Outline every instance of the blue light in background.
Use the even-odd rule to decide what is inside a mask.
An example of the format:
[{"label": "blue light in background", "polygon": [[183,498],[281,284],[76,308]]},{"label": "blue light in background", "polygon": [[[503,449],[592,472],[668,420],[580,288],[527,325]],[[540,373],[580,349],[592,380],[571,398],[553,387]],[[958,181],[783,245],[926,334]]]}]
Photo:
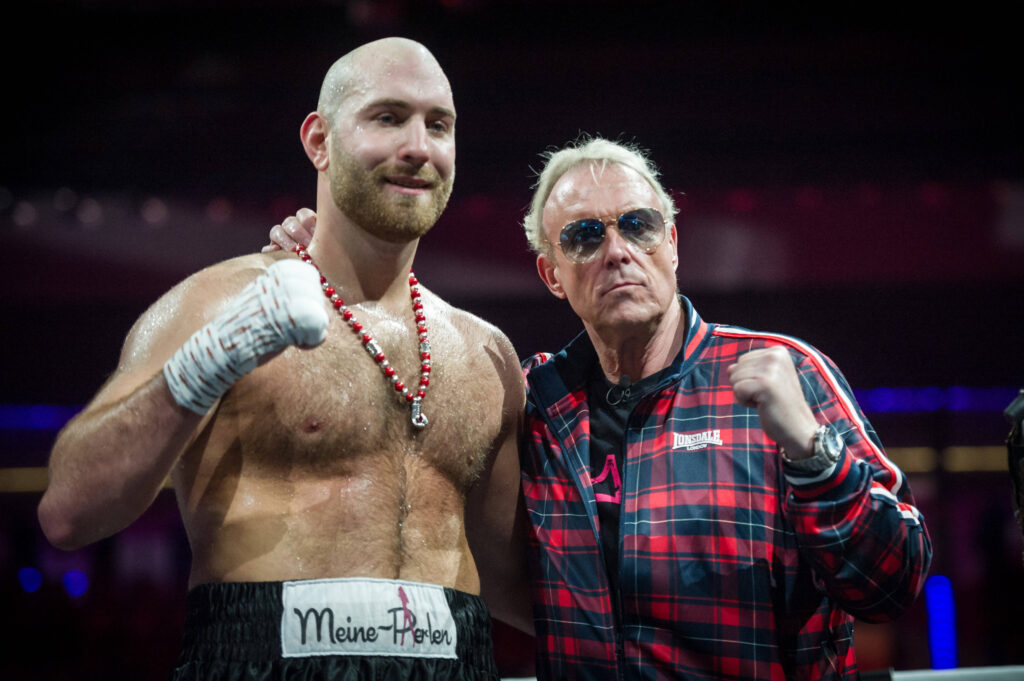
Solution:
[{"label": "blue light in background", "polygon": [[62,579],[63,585],[66,591],[71,597],[76,598],[84,594],[87,590],[89,586],[89,580],[87,575],[83,572],[79,570],[69,570],[64,574]]},{"label": "blue light in background", "polygon": [[81,406],[33,405],[0,405],[0,430],[57,430],[64,426],[71,418],[81,410]]},{"label": "blue light in background", "polygon": [[933,669],[952,669],[958,667],[958,661],[953,593],[950,579],[941,575],[933,575],[927,579],[924,588],[928,618],[929,644]]},{"label": "blue light in background", "polygon": [[891,388],[877,388],[872,390],[862,391],[855,393],[858,401],[863,409],[868,412],[888,412],[893,410],[896,401]]},{"label": "blue light in background", "polygon": [[[971,403],[971,393],[966,388],[960,387],[954,387],[949,389],[949,405],[951,410],[958,411],[962,411],[967,409]],[[1008,400],[1005,404],[1009,404]]]},{"label": "blue light in background", "polygon": [[[1020,393],[1020,387],[974,387],[956,386],[944,387],[928,386],[924,387],[881,387],[854,391],[855,396],[865,413],[900,412],[935,412],[940,411],[965,412],[990,412],[1001,413]],[[61,428],[81,410],[82,406],[56,405],[0,405],[0,431],[42,430],[55,431]]]},{"label": "blue light in background", "polygon": [[42,574],[38,569],[31,567],[25,567],[18,570],[18,579],[24,591],[28,593],[34,593],[42,586]]},{"label": "blue light in background", "polygon": [[1019,388],[1003,387],[986,388],[955,386],[945,388],[930,386],[917,388],[897,387],[882,387],[865,390],[855,390],[855,396],[865,413],[904,412],[934,412],[941,411],[964,412],[1001,412],[1019,393]]},{"label": "blue light in background", "polygon": [[916,411],[929,412],[933,412],[947,408],[947,396],[946,391],[937,387],[925,387],[917,390],[914,395],[913,400],[914,405],[917,407]]}]

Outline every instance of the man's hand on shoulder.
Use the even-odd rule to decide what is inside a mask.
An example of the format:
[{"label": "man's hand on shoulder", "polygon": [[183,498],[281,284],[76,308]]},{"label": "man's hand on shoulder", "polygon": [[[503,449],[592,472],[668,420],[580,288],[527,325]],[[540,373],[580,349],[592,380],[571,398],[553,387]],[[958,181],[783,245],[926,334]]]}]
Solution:
[{"label": "man's hand on shoulder", "polygon": [[316,214],[312,209],[302,208],[294,215],[286,218],[279,224],[273,226],[268,234],[271,243],[261,249],[263,253],[279,250],[291,251],[297,245],[308,246],[311,241],[316,225]]}]

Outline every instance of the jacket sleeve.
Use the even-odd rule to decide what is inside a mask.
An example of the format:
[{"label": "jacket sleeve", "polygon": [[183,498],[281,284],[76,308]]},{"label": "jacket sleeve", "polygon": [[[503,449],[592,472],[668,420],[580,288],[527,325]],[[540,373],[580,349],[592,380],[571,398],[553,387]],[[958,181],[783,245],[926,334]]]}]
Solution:
[{"label": "jacket sleeve", "polygon": [[806,474],[784,468],[786,483],[784,513],[797,533],[801,555],[811,563],[817,586],[839,602],[845,611],[867,621],[885,621],[901,615],[920,593],[932,559],[931,540],[903,472],[888,459],[874,429],[866,419],[844,377],[829,358],[813,350],[793,353],[807,399],[819,422],[834,424],[846,444],[837,465],[819,474]]}]

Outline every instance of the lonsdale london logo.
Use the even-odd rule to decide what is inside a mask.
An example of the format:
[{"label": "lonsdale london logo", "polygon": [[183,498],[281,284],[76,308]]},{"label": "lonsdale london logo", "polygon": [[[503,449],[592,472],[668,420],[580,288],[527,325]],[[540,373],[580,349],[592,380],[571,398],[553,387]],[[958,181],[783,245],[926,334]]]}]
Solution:
[{"label": "lonsdale london logo", "polygon": [[682,448],[691,451],[705,448],[709,445],[719,445],[723,444],[721,437],[721,431],[718,429],[695,433],[673,433],[673,442],[672,449],[678,449]]},{"label": "lonsdale london logo", "polygon": [[407,582],[359,579],[355,580],[313,580],[306,582],[286,582],[283,589],[282,652],[284,656],[336,655],[394,655],[454,658],[457,632],[443,589],[437,586]]}]

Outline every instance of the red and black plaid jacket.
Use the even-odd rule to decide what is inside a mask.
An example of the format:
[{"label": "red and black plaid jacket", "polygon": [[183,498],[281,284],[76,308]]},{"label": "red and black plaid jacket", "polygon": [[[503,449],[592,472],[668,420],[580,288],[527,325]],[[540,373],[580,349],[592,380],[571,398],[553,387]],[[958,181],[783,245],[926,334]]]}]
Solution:
[{"label": "red and black plaid jacket", "polygon": [[[664,382],[638,402],[630,417],[624,441],[620,527],[618,602],[613,602],[601,550],[597,510],[589,469],[589,415],[585,385],[597,356],[585,333],[557,355],[537,355],[526,361],[528,396],[525,440],[521,449],[523,487],[531,525],[531,563],[538,652],[537,672],[540,679],[855,679],[857,670],[852,642],[853,616],[879,622],[899,615],[918,595],[931,560],[931,543],[903,473],[889,461],[842,375],[830,359],[796,338],[704,323],[686,298],[680,298],[690,324],[684,346]],[[736,405],[725,369],[745,351],[778,343],[790,349],[808,401],[820,422],[834,423],[845,440],[845,450],[836,466],[818,475],[799,475],[782,468],[777,447],[761,430],[756,410]]]}]

